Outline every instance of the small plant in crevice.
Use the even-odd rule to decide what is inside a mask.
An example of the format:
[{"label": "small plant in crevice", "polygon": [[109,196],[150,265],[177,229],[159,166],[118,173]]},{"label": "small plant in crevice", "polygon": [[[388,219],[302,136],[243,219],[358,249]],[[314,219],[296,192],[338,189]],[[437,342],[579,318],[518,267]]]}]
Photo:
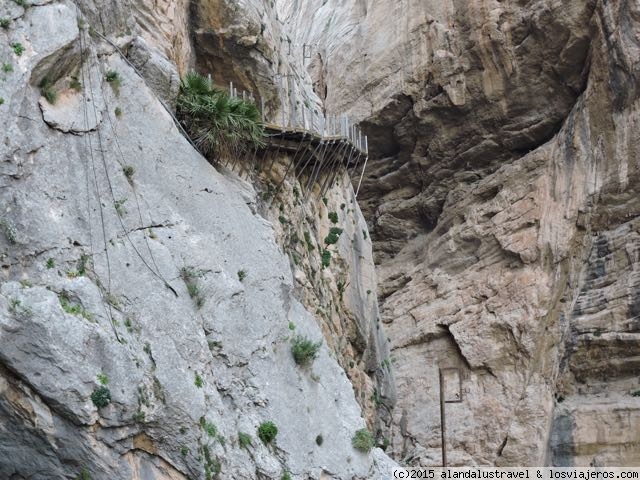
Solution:
[{"label": "small plant in crevice", "polygon": [[304,237],[307,248],[309,251],[313,251],[315,248],[314,244],[313,244],[311,236],[309,232],[307,231],[304,232]]},{"label": "small plant in crevice", "polygon": [[324,240],[326,245],[331,245],[337,243],[341,234],[343,233],[343,229],[342,229],[338,227],[332,227],[329,233]]},{"label": "small plant in crevice", "polygon": [[69,85],[70,88],[79,92],[82,90],[82,84],[79,80],[77,76],[72,76]]},{"label": "small plant in crevice", "polygon": [[217,457],[212,456],[208,445],[205,444],[200,447],[199,452],[204,458],[204,462],[205,480],[211,480],[221,472],[221,465]]},{"label": "small plant in crevice", "polygon": [[630,394],[631,396],[636,397],[640,397],[640,389],[638,390],[632,391]]},{"label": "small plant in crevice", "polygon": [[275,440],[278,432],[278,428],[274,423],[270,421],[266,421],[261,423],[258,428],[257,431],[258,436],[264,444],[268,444]]},{"label": "small plant in crevice", "polygon": [[314,361],[317,356],[322,343],[323,342],[314,342],[306,337],[301,335],[296,335],[292,340],[292,345],[291,349],[293,357],[296,363],[301,366],[308,366]]},{"label": "small plant in crevice", "polygon": [[243,282],[246,277],[247,277],[247,273],[246,270],[242,269],[237,272],[237,275],[240,282]]},{"label": "small plant in crevice", "polygon": [[326,268],[330,266],[331,258],[331,253],[329,250],[325,249],[322,252],[321,258],[322,268]]},{"label": "small plant in crevice", "polygon": [[55,266],[55,260],[52,258],[48,258],[46,264],[46,268],[49,269],[53,269]]},{"label": "small plant in crevice", "polygon": [[337,224],[339,220],[337,212],[329,212],[328,215],[329,220],[333,223],[336,224]]},{"label": "small plant in crevice", "polygon": [[137,423],[144,423],[145,419],[145,412],[141,410],[137,410],[134,414],[133,416],[133,420]]},{"label": "small plant in crevice", "polygon": [[94,404],[97,408],[102,408],[107,406],[111,401],[111,394],[109,389],[106,386],[102,385],[93,390],[91,395],[91,399]]},{"label": "small plant in crevice", "polygon": [[121,108],[122,107],[117,107],[114,109],[114,113],[117,118],[120,118],[122,116],[123,112]]},{"label": "small plant in crevice", "polygon": [[9,63],[3,63],[2,68],[3,73],[10,73],[14,71],[13,65]]},{"label": "small plant in crevice", "polygon": [[26,9],[26,7],[27,9],[30,5],[27,0],[13,0],[17,5],[21,6]]},{"label": "small plant in crevice", "polygon": [[49,77],[45,76],[41,81],[39,85],[40,91],[42,96],[46,99],[48,103],[53,105],[57,102],[58,95],[56,91],[53,87],[54,83]]},{"label": "small plant in crevice", "polygon": [[122,84],[121,78],[118,72],[113,70],[109,70],[105,76],[105,80],[109,83],[113,90],[115,94],[119,96],[120,88]]},{"label": "small plant in crevice", "polygon": [[9,305],[8,309],[11,314],[21,317],[29,317],[33,314],[31,308],[24,306],[20,300],[16,298],[11,298],[9,301]]},{"label": "small plant in crevice", "polygon": [[292,478],[289,472],[287,471],[285,471],[282,476],[281,479],[282,480],[292,480]]},{"label": "small plant in crevice", "polygon": [[24,52],[24,47],[21,43],[17,42],[15,42],[11,44],[11,47],[13,51],[16,56],[21,56]]},{"label": "small plant in crevice", "polygon": [[33,286],[31,282],[30,281],[26,279],[22,279],[21,281],[20,279],[20,284],[22,288],[30,288]]},{"label": "small plant in crevice", "polygon": [[119,199],[114,202],[114,207],[118,215],[122,217],[123,216],[127,213],[126,208],[125,210],[124,205],[128,199],[124,198],[123,199]]},{"label": "small plant in crevice", "polygon": [[83,468],[79,474],[75,477],[75,480],[92,480],[91,474],[87,468]]},{"label": "small plant in crevice", "polygon": [[135,173],[135,169],[133,166],[127,165],[122,168],[122,169],[125,176],[129,184],[133,184],[133,177]]},{"label": "small plant in crevice", "polygon": [[189,448],[185,446],[183,446],[180,448],[180,452],[181,456],[185,457],[187,456],[189,452]]},{"label": "small plant in crevice", "polygon": [[181,277],[185,284],[190,297],[195,303],[197,308],[200,308],[204,305],[205,301],[204,297],[197,283],[198,279],[204,275],[204,272],[196,270],[191,267],[183,267],[181,270]]},{"label": "small plant in crevice", "polygon": [[373,435],[365,428],[355,431],[355,434],[352,438],[352,445],[355,449],[364,453],[368,453],[373,449],[375,445],[375,441]]},{"label": "small plant in crevice", "polygon": [[204,381],[202,377],[197,373],[195,375],[194,383],[197,388],[202,388],[204,384]]},{"label": "small plant in crevice", "polygon": [[93,318],[91,314],[85,310],[82,306],[71,301],[66,292],[61,292],[63,293],[58,294],[59,301],[62,308],[67,314],[77,315],[81,316],[87,320],[92,321]]},{"label": "small plant in crevice", "polygon": [[253,446],[252,439],[250,435],[244,432],[238,432],[238,443],[241,448],[249,449],[248,448],[248,447]]},{"label": "small plant in crevice", "polygon": [[99,373],[97,376],[97,379],[100,384],[105,386],[107,385],[109,381],[107,375],[103,373]]},{"label": "small plant in crevice", "polygon": [[5,102],[4,98],[0,97],[0,105],[3,105]]},{"label": "small plant in crevice", "polygon": [[9,244],[14,245],[17,243],[16,233],[15,229],[8,219],[0,218],[0,230],[4,235]]},{"label": "small plant in crevice", "polygon": [[290,321],[288,325],[289,330],[294,331],[296,327],[294,323]]},{"label": "small plant in crevice", "polygon": [[7,18],[0,18],[0,27],[4,29],[8,29],[9,28],[11,24],[11,20]]}]

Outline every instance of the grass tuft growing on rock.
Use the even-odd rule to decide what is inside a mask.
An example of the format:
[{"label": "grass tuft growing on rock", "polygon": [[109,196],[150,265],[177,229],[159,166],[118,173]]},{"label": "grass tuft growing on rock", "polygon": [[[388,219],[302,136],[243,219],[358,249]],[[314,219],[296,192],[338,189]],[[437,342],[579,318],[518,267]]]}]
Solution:
[{"label": "grass tuft growing on rock", "polygon": [[291,350],[293,357],[296,363],[301,366],[306,366],[311,364],[317,356],[322,343],[323,342],[314,342],[302,335],[298,335],[293,338]]},{"label": "grass tuft growing on rock", "polygon": [[106,73],[105,78],[108,83],[109,83],[116,94],[117,95],[119,94],[119,90],[122,84],[122,81],[120,76],[118,72],[116,71],[111,70]]},{"label": "grass tuft growing on rock", "polygon": [[330,266],[331,258],[331,253],[330,251],[325,249],[322,253],[321,258],[322,268],[326,268]]},{"label": "grass tuft growing on rock", "polygon": [[52,105],[56,103],[58,96],[57,92],[53,87],[53,83],[49,77],[44,77],[41,81],[39,85],[40,90],[42,96],[46,99],[48,103],[52,104]]},{"label": "grass tuft growing on rock", "polygon": [[8,73],[13,72],[14,69],[12,64],[8,63],[3,63],[2,68],[3,73]]},{"label": "grass tuft growing on rock", "polygon": [[189,73],[182,79],[177,105],[177,111],[178,115],[196,146],[205,154],[224,154],[230,152],[242,152],[254,147],[263,145],[264,128],[260,121],[260,114],[255,104],[238,98],[232,98],[225,92],[213,86],[211,82],[205,77],[196,73]]},{"label": "grass tuft growing on rock", "polygon": [[333,223],[336,224],[337,224],[339,220],[337,212],[329,212],[328,215],[329,220]]},{"label": "grass tuft growing on rock", "polygon": [[243,448],[248,449],[248,447],[253,445],[252,443],[252,439],[250,435],[244,432],[239,432],[238,435],[238,442],[240,447]]},{"label": "grass tuft growing on rock", "polygon": [[0,18],[0,27],[4,28],[2,29],[7,29],[10,27],[11,21],[10,19],[6,18]]},{"label": "grass tuft growing on rock", "polygon": [[204,382],[202,378],[199,374],[196,373],[194,383],[197,388],[202,388],[204,384]]},{"label": "grass tuft growing on rock", "polygon": [[267,444],[272,442],[277,437],[278,430],[277,426],[271,421],[267,421],[260,424],[257,430],[258,437],[262,440],[263,443]]},{"label": "grass tuft growing on rock", "polygon": [[357,431],[352,439],[352,445],[355,449],[364,453],[368,453],[373,449],[375,445],[375,441],[372,434],[365,428],[364,428]]},{"label": "grass tuft growing on rock", "polygon": [[15,42],[11,44],[11,47],[13,51],[16,56],[21,56],[24,52],[24,47],[21,43],[17,42]]}]

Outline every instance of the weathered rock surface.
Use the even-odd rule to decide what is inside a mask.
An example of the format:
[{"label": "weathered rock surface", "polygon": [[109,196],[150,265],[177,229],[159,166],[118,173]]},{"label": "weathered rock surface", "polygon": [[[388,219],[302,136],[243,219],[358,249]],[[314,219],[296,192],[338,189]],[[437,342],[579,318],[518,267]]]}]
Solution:
[{"label": "weathered rock surface", "polygon": [[[282,2],[282,14],[295,25],[296,42],[318,46],[309,72],[328,111],[348,110],[364,121],[374,155],[359,200],[371,228],[379,271],[382,319],[392,341],[392,356],[398,395],[392,430],[393,455],[412,465],[440,463],[439,366],[460,368],[464,402],[447,406],[449,460],[453,464],[638,464],[640,429],[637,420],[638,398],[630,395],[638,384],[635,299],[635,235],[627,224],[638,215],[638,109],[639,12],[637,3],[621,1],[448,1],[317,2]],[[596,248],[604,238],[619,236],[616,259]],[[605,265],[613,283],[599,280]]]},{"label": "weathered rock surface", "polygon": [[[220,175],[182,136],[152,90],[110,46],[88,32],[90,25],[122,45],[135,65],[140,53],[118,34],[127,25],[132,39],[140,35],[137,14],[126,18],[118,5],[110,12],[101,4],[82,5],[86,18],[68,1],[27,8],[2,35],[25,46],[22,56],[11,56],[7,41],[0,46],[16,66],[0,87],[5,104],[0,107],[0,207],[0,477],[14,479],[74,478],[86,470],[94,480],[119,478],[156,479],[216,478],[281,478],[286,471],[294,478],[382,479],[394,463],[378,449],[367,455],[352,448],[351,437],[366,422],[347,375],[336,359],[337,347],[322,340],[344,330],[328,331],[301,302],[289,260],[277,244],[279,229],[258,213],[260,202],[251,184]],[[371,321],[377,313],[375,295],[362,307],[349,288],[344,303],[365,310],[350,326],[346,315],[340,329],[357,329],[364,343],[358,368],[375,377],[387,343]],[[324,343],[316,360],[307,370],[296,365],[291,354],[292,324],[295,332]],[[342,255],[355,255],[351,240],[367,229],[356,206],[342,219],[349,234],[338,248]],[[275,442],[266,445],[256,437],[259,423],[272,420],[279,428]],[[60,96],[53,106],[40,98],[39,83],[47,73]],[[97,409],[90,397],[102,381],[112,393],[109,405]],[[165,38],[161,29],[155,35],[153,67],[169,73],[161,59]],[[370,244],[359,240],[366,264],[355,262],[372,275],[365,284],[374,289]],[[73,92],[66,85],[76,73],[83,85]],[[345,182],[332,200],[354,194]],[[356,271],[349,280],[361,290],[364,282]],[[119,84],[105,80],[108,71],[118,72]],[[361,391],[371,392],[373,382],[367,374]],[[330,271],[325,271],[328,292],[335,282]],[[239,433],[250,435],[250,445],[240,444]],[[50,43],[38,43],[39,34],[51,36]],[[46,25],[42,32],[31,31],[31,25]],[[176,10],[166,18],[184,18]],[[149,62],[138,65],[144,74]]]}]

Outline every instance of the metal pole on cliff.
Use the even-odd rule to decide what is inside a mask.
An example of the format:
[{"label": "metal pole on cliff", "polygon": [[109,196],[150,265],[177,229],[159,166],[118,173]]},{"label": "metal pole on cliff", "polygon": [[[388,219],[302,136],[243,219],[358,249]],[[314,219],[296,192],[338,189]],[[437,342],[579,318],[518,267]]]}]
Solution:
[{"label": "metal pole on cliff", "polygon": [[445,411],[444,384],[443,375],[442,369],[439,369],[439,383],[440,399],[441,433],[442,460],[442,467],[447,467],[446,448],[446,434]]}]

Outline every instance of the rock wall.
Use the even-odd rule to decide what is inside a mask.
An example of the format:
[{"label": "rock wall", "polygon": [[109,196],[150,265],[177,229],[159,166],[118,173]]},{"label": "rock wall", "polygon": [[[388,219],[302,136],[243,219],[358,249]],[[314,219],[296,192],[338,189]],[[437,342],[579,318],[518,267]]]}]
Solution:
[{"label": "rock wall", "polygon": [[329,2],[284,2],[283,10],[297,26],[299,41],[318,45],[318,56],[309,69],[329,111],[347,110],[364,121],[373,154],[359,200],[370,227],[378,269],[382,319],[391,341],[398,400],[391,429],[393,455],[407,464],[438,465],[441,457],[438,368],[453,367],[461,371],[463,402],[447,406],[447,443],[450,464],[541,465],[638,464],[637,370],[636,276],[637,156],[638,5],[627,1],[403,1]]},{"label": "rock wall", "polygon": [[[354,292],[375,285],[365,225],[356,206],[342,220],[346,234],[335,248],[348,258],[362,252],[354,263],[368,276],[350,272],[351,287],[341,294],[352,314],[326,313],[326,319],[339,321],[335,331],[319,321],[303,304],[305,285],[278,244],[282,227],[269,221],[254,186],[233,175],[223,176],[190,146],[158,99],[170,100],[192,51],[181,25],[188,16],[185,3],[175,2],[160,8],[131,3],[75,3],[65,0],[27,6],[4,2],[0,16],[12,19],[1,31],[0,51],[11,63],[0,84],[0,131],[4,132],[0,148],[0,477],[10,479],[89,478],[95,479],[278,478],[350,479],[382,478],[393,464],[378,448],[365,455],[350,445],[354,431],[373,423],[371,409],[363,414],[348,377],[360,377],[359,400],[365,407],[361,392],[371,392],[387,344],[370,323],[377,312],[374,292],[365,303]],[[295,333],[323,343],[317,359],[306,370],[296,365],[291,354],[291,337]],[[354,329],[355,342],[366,342],[348,376],[343,367],[350,346],[333,336]],[[256,428],[268,420],[279,428],[274,443],[259,441]],[[352,194],[347,182],[331,193],[331,206]],[[318,272],[330,293],[341,269]],[[100,409],[96,405],[100,386],[109,389],[111,402]],[[336,306],[336,292],[321,308]]]}]

